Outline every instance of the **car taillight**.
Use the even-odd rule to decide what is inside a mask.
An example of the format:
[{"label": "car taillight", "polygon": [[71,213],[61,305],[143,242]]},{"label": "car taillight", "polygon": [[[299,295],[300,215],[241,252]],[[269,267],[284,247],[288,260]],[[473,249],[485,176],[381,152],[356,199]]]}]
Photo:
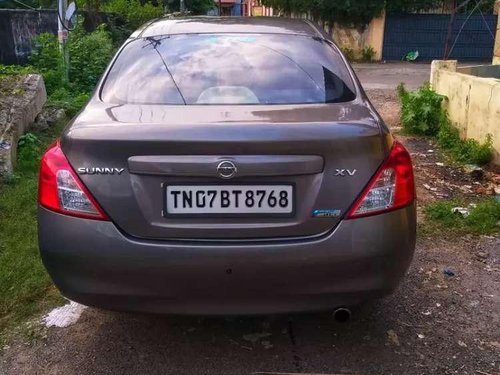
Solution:
[{"label": "car taillight", "polygon": [[110,220],[83,184],[70,165],[61,149],[58,141],[49,147],[42,158],[40,167],[38,199],[40,205],[46,208],[59,213],[78,217],[99,220]]},{"label": "car taillight", "polygon": [[415,199],[415,191],[414,178],[411,157],[405,148],[398,142],[394,142],[393,146],[388,157],[382,165],[348,213],[346,218],[349,219],[374,215],[390,211],[404,207],[412,203]]}]

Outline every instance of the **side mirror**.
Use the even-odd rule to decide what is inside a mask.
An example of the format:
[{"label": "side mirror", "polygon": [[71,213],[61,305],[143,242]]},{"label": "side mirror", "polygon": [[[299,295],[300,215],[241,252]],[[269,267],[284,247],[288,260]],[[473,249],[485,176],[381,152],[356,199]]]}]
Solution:
[{"label": "side mirror", "polygon": [[69,22],[74,25],[76,23],[75,20],[77,10],[75,2],[71,2],[68,6],[65,13],[65,19],[68,23]]}]

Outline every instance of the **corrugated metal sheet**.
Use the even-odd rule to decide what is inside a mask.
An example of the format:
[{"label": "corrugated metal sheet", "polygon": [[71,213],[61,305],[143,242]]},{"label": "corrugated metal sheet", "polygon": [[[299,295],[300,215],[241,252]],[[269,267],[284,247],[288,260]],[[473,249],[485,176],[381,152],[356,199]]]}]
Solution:
[{"label": "corrugated metal sheet", "polygon": [[[386,20],[384,39],[383,60],[399,60],[409,52],[419,50],[420,60],[443,59],[449,23],[452,15],[438,14],[410,14],[408,15],[387,15]],[[473,15],[467,20],[467,15],[460,14],[455,17],[450,47],[456,42],[449,58],[470,61],[491,60],[494,46],[494,38],[489,31],[495,35],[498,19],[496,15]]]}]

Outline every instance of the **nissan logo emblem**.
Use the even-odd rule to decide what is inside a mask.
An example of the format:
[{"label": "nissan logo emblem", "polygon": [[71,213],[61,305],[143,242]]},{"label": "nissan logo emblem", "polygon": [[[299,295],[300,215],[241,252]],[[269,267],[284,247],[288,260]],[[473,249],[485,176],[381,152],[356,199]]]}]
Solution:
[{"label": "nissan logo emblem", "polygon": [[218,164],[217,169],[217,173],[220,178],[227,179],[233,178],[236,174],[237,173],[237,169],[234,163],[230,161],[223,161]]}]

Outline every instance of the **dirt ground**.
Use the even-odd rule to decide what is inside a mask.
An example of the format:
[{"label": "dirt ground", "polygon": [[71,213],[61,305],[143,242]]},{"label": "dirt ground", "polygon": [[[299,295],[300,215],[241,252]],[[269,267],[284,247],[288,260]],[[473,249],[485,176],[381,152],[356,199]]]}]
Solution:
[{"label": "dirt ground", "polygon": [[[393,296],[355,308],[351,322],[342,324],[334,322],[328,313],[246,318],[208,318],[157,316],[106,312],[88,308],[77,323],[67,328],[50,328],[44,337],[28,342],[21,340],[11,343],[0,355],[0,374],[206,374],[229,375],[259,373],[382,374],[463,374],[500,375],[500,238],[468,236],[460,238],[432,234],[419,237],[414,261],[404,282]],[[488,181],[477,179],[459,169],[435,163],[446,163],[435,147],[426,140],[408,137],[399,137],[414,157],[420,205],[444,197],[466,194],[484,194],[490,187]],[[389,124],[397,130],[398,105],[393,90],[369,90],[371,98]],[[420,210],[419,220],[424,220]]]}]

